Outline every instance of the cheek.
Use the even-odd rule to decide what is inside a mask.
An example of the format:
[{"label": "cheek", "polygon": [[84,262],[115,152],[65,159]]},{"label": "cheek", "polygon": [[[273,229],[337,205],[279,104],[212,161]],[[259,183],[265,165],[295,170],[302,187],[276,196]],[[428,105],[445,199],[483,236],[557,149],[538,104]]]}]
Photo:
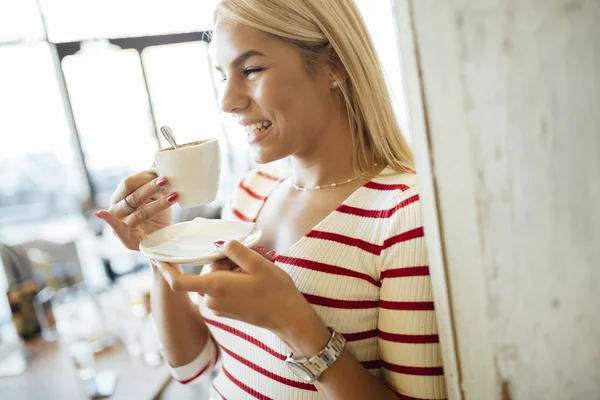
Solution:
[{"label": "cheek", "polygon": [[306,122],[309,109],[312,99],[305,79],[297,79],[273,75],[267,76],[257,85],[254,92],[255,100],[259,106],[269,117],[274,118],[277,123],[282,124],[297,124],[301,122]]}]

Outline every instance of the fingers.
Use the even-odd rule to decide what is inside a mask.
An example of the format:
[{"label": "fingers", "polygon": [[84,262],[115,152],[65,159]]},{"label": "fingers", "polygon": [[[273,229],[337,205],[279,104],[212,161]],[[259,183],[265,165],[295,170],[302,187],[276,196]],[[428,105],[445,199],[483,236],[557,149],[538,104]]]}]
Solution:
[{"label": "fingers", "polygon": [[178,199],[178,193],[173,193],[171,194],[137,208],[136,210],[124,218],[124,221],[131,227],[136,227],[150,220],[176,203]]},{"label": "fingers", "polygon": [[211,264],[204,267],[207,271],[205,272],[203,268],[203,274],[205,273],[211,273],[219,271],[228,271],[237,272],[241,270],[239,266],[238,266],[228,259],[224,259],[215,261]]},{"label": "fingers", "polygon": [[149,172],[144,171],[135,174],[123,180],[119,185],[111,197],[111,204],[116,204],[120,201],[126,196],[133,192],[144,185],[154,180],[156,180],[157,176]]},{"label": "fingers", "polygon": [[244,246],[238,241],[233,240],[226,243],[220,247],[221,252],[237,265],[248,272],[255,270],[262,264],[264,263],[264,258],[258,253]]},{"label": "fingers", "polygon": [[112,213],[119,218],[123,218],[132,213],[142,206],[156,194],[162,190],[167,186],[167,181],[163,178],[156,178],[134,189],[130,192],[124,194],[124,196],[118,199],[117,193],[124,192],[123,188],[127,188],[127,179],[121,184],[113,196],[111,200],[116,200],[109,210]]},{"label": "fingers", "polygon": [[242,282],[236,277],[244,274],[233,274],[227,271],[218,271],[214,273],[204,275],[188,274],[184,274],[172,264],[155,260],[151,260],[153,264],[159,271],[172,290],[177,291],[196,292],[216,297],[222,296],[227,293],[235,290]]},{"label": "fingers", "polygon": [[129,250],[139,251],[139,243],[145,238],[146,234],[139,228],[131,228],[121,220],[113,215],[113,214],[105,210],[101,210],[95,213],[97,217],[102,219],[110,225],[114,233]]},{"label": "fingers", "polygon": [[100,210],[95,214],[109,224],[117,236],[122,237],[126,236],[129,227],[117,217],[108,211],[104,210]]},{"label": "fingers", "polygon": [[155,260],[151,260],[152,264],[159,270],[165,280],[174,291],[188,291],[193,292],[206,293],[205,288],[209,286],[206,282],[209,280],[203,278],[205,277],[192,274],[184,274],[172,264],[165,262]]}]

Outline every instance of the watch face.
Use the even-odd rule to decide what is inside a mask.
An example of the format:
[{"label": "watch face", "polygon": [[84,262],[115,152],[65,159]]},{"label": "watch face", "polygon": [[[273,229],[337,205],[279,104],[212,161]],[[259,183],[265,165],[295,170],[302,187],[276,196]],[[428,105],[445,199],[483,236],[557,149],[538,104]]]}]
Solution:
[{"label": "watch face", "polygon": [[314,380],[314,376],[302,366],[293,362],[294,361],[286,361],[286,363],[292,372],[298,376],[302,379],[307,382],[313,382]]}]

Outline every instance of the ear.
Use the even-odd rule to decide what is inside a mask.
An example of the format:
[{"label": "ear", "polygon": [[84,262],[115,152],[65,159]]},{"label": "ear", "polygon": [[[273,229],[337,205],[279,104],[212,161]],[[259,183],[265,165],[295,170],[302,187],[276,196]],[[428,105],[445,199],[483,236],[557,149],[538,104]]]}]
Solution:
[{"label": "ear", "polygon": [[330,42],[325,48],[325,52],[328,60],[327,64],[329,73],[330,88],[335,90],[344,85],[348,78],[348,74],[342,62],[337,53]]}]

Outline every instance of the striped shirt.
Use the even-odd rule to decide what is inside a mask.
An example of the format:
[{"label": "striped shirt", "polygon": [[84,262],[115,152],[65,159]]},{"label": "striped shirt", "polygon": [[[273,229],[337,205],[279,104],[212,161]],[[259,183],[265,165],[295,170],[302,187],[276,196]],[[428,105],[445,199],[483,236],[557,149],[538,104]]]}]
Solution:
[{"label": "striped shirt", "polygon": [[[353,193],[335,210],[290,248],[275,259],[274,263],[287,272],[326,325],[333,327],[345,337],[348,349],[364,368],[397,393],[400,399],[446,399],[446,394],[418,194],[416,176],[396,173],[387,167],[376,177]],[[171,369],[173,376],[184,384],[213,371],[212,396],[216,399],[288,399],[311,400],[321,398],[314,385],[302,381],[287,368],[284,361],[290,350],[273,332],[241,322],[215,316],[199,299],[200,310],[211,332],[211,338],[197,358],[188,365]],[[283,174],[256,170],[245,176],[234,191],[226,218],[254,222],[268,196],[287,177]]]}]

